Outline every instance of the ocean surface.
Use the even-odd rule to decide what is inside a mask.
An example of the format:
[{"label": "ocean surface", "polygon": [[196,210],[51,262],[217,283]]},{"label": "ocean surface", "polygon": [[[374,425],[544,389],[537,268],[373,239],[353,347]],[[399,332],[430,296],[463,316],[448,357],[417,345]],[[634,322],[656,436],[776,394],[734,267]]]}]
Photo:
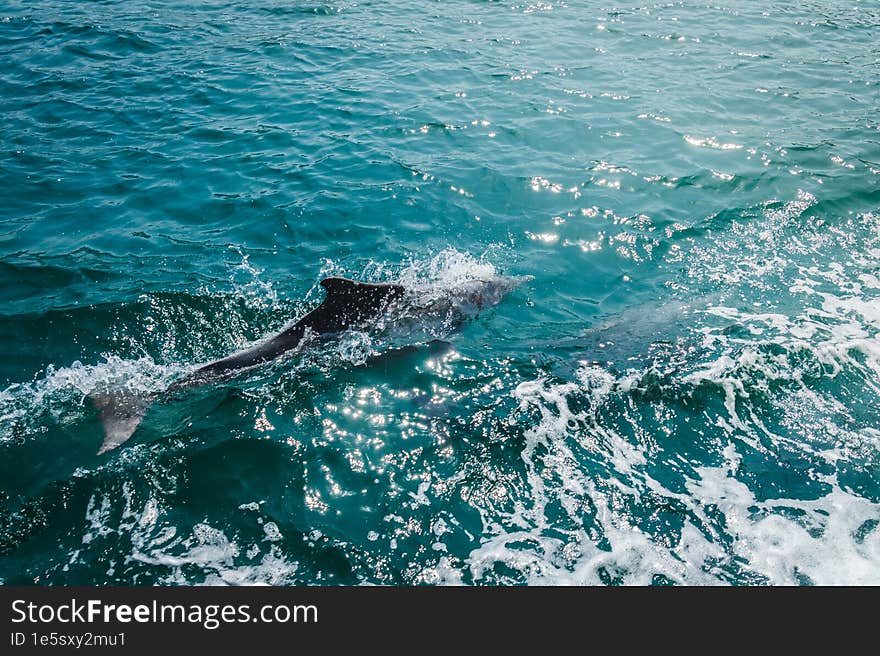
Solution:
[{"label": "ocean surface", "polygon": [[[665,3],[420,1],[172,0],[74,2],[0,0],[0,582],[7,584],[880,584],[880,3],[874,1]],[[454,289],[464,281],[533,276],[492,307],[463,323],[426,320],[393,339],[356,330],[225,382],[175,394],[152,406],[128,444],[99,456],[102,426],[88,395],[116,390],[143,395],[284,327],[320,302],[327,275],[400,282],[415,290]]]}]

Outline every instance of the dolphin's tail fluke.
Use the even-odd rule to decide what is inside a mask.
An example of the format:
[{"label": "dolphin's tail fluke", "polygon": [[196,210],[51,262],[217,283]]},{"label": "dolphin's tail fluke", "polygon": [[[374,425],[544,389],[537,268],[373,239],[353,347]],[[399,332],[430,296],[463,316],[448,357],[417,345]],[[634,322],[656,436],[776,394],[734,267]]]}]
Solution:
[{"label": "dolphin's tail fluke", "polygon": [[122,392],[103,394],[93,394],[89,396],[92,402],[99,412],[100,418],[104,431],[104,438],[98,453],[99,455],[115,448],[127,441],[136,430],[153,400],[152,395]]}]

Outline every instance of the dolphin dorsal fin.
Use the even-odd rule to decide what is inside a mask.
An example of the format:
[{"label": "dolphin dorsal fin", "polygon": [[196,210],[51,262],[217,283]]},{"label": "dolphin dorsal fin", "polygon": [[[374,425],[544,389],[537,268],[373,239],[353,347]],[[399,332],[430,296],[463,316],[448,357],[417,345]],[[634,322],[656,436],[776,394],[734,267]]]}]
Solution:
[{"label": "dolphin dorsal fin", "polygon": [[320,281],[320,285],[326,290],[328,297],[332,295],[342,294],[346,295],[354,293],[357,287],[364,284],[348,279],[340,277],[329,277]]},{"label": "dolphin dorsal fin", "polygon": [[324,287],[327,293],[327,301],[344,298],[346,302],[361,301],[367,301],[378,298],[390,300],[404,291],[401,286],[389,283],[367,283],[340,277],[329,277],[321,280],[320,285]]},{"label": "dolphin dorsal fin", "polygon": [[402,296],[404,292],[403,286],[387,283],[366,283],[338,277],[330,277],[319,282],[326,289],[326,297],[319,307],[302,320],[303,325],[308,325],[318,332],[337,332],[375,318],[383,312],[389,303]]}]

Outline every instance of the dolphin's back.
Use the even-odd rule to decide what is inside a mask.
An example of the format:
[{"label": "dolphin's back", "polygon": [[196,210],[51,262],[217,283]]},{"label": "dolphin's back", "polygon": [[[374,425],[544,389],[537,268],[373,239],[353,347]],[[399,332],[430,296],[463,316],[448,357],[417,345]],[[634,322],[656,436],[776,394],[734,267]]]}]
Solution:
[{"label": "dolphin's back", "polygon": [[[376,320],[392,302],[403,296],[405,290],[401,285],[365,283],[332,276],[321,281],[327,295],[320,305],[282,332],[252,347],[201,367],[169,386],[165,392],[171,392],[231,377],[242,370],[268,362],[297,347],[308,331],[314,334],[331,334],[362,326]],[[127,393],[95,394],[90,397],[99,412],[104,432],[104,438],[99,454],[112,449],[129,440],[155,396],[140,396]]]},{"label": "dolphin's back", "polygon": [[323,279],[320,284],[326,289],[325,299],[320,305],[284,331],[248,349],[203,366],[171,386],[170,391],[208,382],[228,376],[238,371],[270,361],[297,347],[308,330],[317,335],[337,333],[372,322],[381,315],[392,301],[403,295],[405,289],[400,285],[365,283],[337,277]]}]

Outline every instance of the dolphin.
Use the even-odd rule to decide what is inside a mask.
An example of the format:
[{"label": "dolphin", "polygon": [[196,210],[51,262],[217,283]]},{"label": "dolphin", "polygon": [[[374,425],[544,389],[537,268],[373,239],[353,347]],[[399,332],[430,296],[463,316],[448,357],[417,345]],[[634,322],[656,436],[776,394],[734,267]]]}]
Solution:
[{"label": "dolphin", "polygon": [[150,405],[158,399],[170,393],[231,378],[243,371],[276,359],[296,348],[311,336],[338,334],[350,329],[368,329],[376,326],[381,318],[411,329],[414,321],[438,321],[446,328],[452,328],[486,307],[497,304],[506,293],[531,277],[496,276],[489,280],[466,280],[457,285],[416,294],[399,284],[361,282],[339,277],[327,278],[319,282],[327,294],[321,304],[277,334],[261,341],[249,348],[198,367],[160,392],[141,394],[129,392],[95,393],[88,396],[98,411],[105,436],[97,454],[102,454],[124,444],[136,430]]}]

